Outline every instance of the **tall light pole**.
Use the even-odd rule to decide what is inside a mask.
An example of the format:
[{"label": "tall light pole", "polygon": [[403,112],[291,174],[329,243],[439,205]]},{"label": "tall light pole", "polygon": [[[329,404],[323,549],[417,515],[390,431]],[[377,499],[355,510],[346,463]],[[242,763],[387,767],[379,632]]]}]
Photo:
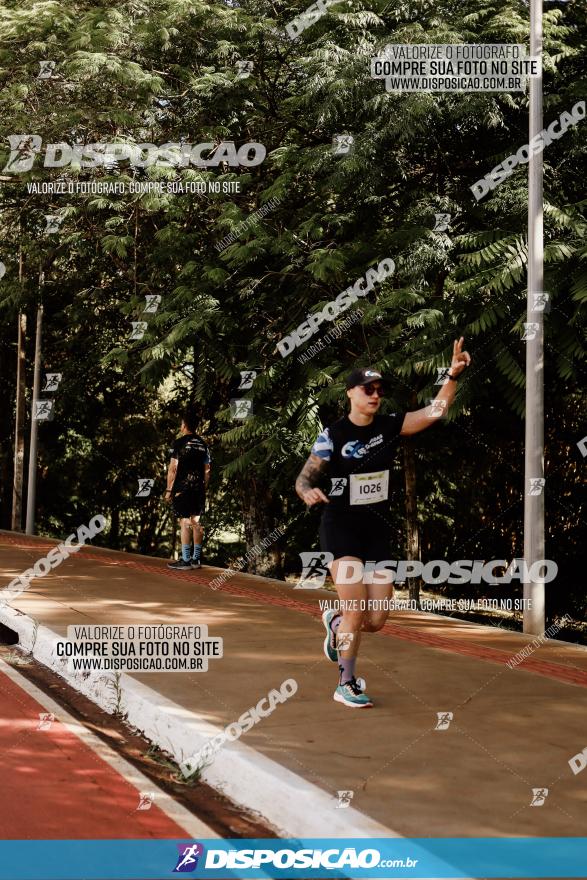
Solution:
[{"label": "tall light pole", "polygon": [[[543,291],[544,274],[543,269],[543,170],[542,151],[530,155],[528,174],[528,260],[526,354],[525,450],[524,509],[524,558],[529,571],[533,563],[545,557],[544,518],[544,353],[543,325],[544,305],[539,298]],[[543,129],[542,87],[542,0],[530,0],[530,57],[540,57],[540,76],[529,78],[529,141]],[[524,632],[537,635],[545,631],[545,590],[543,580],[536,574],[524,582]]]},{"label": "tall light pole", "polygon": [[[26,375],[26,354],[25,350],[27,323],[27,316],[21,305],[18,316],[17,356],[17,371],[15,405],[15,425],[13,489],[11,525],[12,530],[18,531],[22,529],[23,488],[25,449],[25,435]],[[22,242],[22,225],[19,219],[19,281],[21,297],[24,274],[24,260]]]},{"label": "tall light pole", "polygon": [[25,311],[19,311],[18,318],[17,357],[17,369],[15,411],[14,473],[13,480],[13,488],[11,526],[12,530],[18,531],[22,529],[23,484],[25,449],[25,402],[26,382],[25,341],[27,325],[27,317]]},{"label": "tall light pole", "polygon": [[[26,534],[33,535],[35,531],[36,487],[37,471],[37,451],[38,423],[36,409],[36,405],[39,395],[40,386],[41,352],[43,305],[40,301],[37,311],[33,389],[31,408],[31,426],[29,456],[27,498],[26,523]],[[43,285],[41,272],[41,291]]]}]

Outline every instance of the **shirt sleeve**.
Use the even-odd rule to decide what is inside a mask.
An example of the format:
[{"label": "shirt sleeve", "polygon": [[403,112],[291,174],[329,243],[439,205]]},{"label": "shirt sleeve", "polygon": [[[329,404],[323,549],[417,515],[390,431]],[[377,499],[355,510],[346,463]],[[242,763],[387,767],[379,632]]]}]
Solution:
[{"label": "shirt sleeve", "polygon": [[406,413],[402,411],[401,412],[389,414],[387,417],[387,431],[390,438],[399,436],[400,435]]},{"label": "shirt sleeve", "polygon": [[171,459],[178,459],[178,440],[175,440],[169,450],[168,449]]},{"label": "shirt sleeve", "polygon": [[325,461],[330,461],[333,450],[333,443],[328,428],[325,428],[318,436],[311,449],[311,454],[313,454]]},{"label": "shirt sleeve", "polygon": [[211,454],[209,449],[206,445],[205,449],[204,464],[206,465],[210,465],[211,463]]}]

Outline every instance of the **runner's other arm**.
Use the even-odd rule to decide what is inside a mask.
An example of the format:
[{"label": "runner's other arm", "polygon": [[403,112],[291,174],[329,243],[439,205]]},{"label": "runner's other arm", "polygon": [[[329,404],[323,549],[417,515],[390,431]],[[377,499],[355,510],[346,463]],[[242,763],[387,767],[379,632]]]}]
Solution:
[{"label": "runner's other arm", "polygon": [[309,506],[322,502],[329,503],[329,500],[320,489],[316,487],[322,476],[328,469],[328,462],[322,459],[315,454],[311,454],[305,463],[296,480],[295,489],[298,495],[302,501]]}]

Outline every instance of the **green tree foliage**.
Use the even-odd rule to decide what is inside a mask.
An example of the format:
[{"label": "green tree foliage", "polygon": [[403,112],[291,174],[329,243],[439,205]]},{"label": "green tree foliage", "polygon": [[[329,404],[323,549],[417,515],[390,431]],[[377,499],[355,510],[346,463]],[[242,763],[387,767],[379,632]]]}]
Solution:
[{"label": "green tree foliage", "polygon": [[[100,168],[33,169],[20,175],[1,174],[0,257],[8,268],[0,287],[4,331],[0,358],[7,380],[0,391],[6,413],[14,407],[14,333],[18,308],[28,311],[30,332],[42,272],[46,319],[45,366],[66,373],[54,423],[41,428],[40,518],[43,526],[58,531],[90,512],[115,511],[111,539],[118,546],[154,553],[168,550],[171,525],[157,495],[141,506],[133,496],[137,478],[155,476],[162,490],[166,448],[176,429],[179,409],[191,399],[200,410],[202,431],[214,446],[213,530],[244,528],[236,556],[279,525],[287,525],[287,539],[251,566],[273,575],[296,569],[298,550],[316,546],[316,512],[305,513],[291,486],[319,429],[344,411],[344,375],[356,364],[373,364],[392,378],[388,411],[421,405],[435,393],[436,368],[449,362],[452,340],[462,334],[474,358],[449,419],[416,440],[420,524],[425,558],[509,558],[522,555],[524,358],[527,196],[526,170],[521,167],[493,193],[476,203],[469,187],[527,140],[528,103],[526,94],[394,94],[370,76],[370,59],[391,42],[528,42],[528,6],[522,1],[342,0],[292,42],[283,27],[306,8],[304,2],[153,0],[99,6],[66,0],[62,3],[9,0],[0,11],[0,135],[35,132],[47,143],[263,143],[268,157],[256,168],[132,168],[124,161]],[[545,150],[545,287],[552,299],[546,320],[548,553],[562,568],[553,609],[584,607],[585,593],[576,583],[580,552],[581,392],[584,380],[586,274],[585,269],[584,131],[579,124]],[[585,96],[585,20],[578,0],[548,5],[544,18],[545,123]],[[282,359],[276,343],[386,256],[393,259],[397,270],[358,303],[364,315],[307,361],[300,358],[311,342]],[[29,192],[28,183],[50,181],[219,183],[221,192],[60,195]],[[396,499],[394,529],[400,558],[404,551],[403,475],[399,459],[394,470]],[[230,400],[240,395],[253,399],[253,415],[242,423],[231,418]],[[10,480],[11,428],[8,418],[2,437],[3,473]],[[336,155],[331,144],[336,135],[353,135],[353,151]],[[238,393],[240,370],[259,371],[252,390]],[[59,233],[43,234],[46,213],[62,217]],[[130,340],[131,320],[149,324],[143,339]],[[158,312],[144,316],[145,296],[161,295]],[[452,215],[448,231],[434,231],[436,212]],[[52,78],[37,79],[41,61],[55,61]],[[254,63],[249,77],[239,72],[242,61]],[[233,231],[237,239],[226,247],[215,247]],[[238,195],[221,191],[238,183]]]}]

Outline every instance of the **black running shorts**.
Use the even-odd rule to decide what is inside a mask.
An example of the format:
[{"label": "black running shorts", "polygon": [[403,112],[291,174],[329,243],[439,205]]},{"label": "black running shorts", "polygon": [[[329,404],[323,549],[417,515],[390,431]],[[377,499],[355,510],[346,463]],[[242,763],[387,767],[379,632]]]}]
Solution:
[{"label": "black running shorts", "polygon": [[187,518],[193,516],[202,516],[205,506],[205,497],[202,493],[189,489],[180,490],[173,494],[171,504],[174,515],[179,518]]},{"label": "black running shorts", "polygon": [[348,516],[323,516],[320,527],[320,544],[322,552],[331,552],[334,560],[344,556],[356,557],[365,563],[366,561],[377,562],[393,559],[392,543],[388,525],[383,522],[374,526],[373,517],[364,514]]}]

